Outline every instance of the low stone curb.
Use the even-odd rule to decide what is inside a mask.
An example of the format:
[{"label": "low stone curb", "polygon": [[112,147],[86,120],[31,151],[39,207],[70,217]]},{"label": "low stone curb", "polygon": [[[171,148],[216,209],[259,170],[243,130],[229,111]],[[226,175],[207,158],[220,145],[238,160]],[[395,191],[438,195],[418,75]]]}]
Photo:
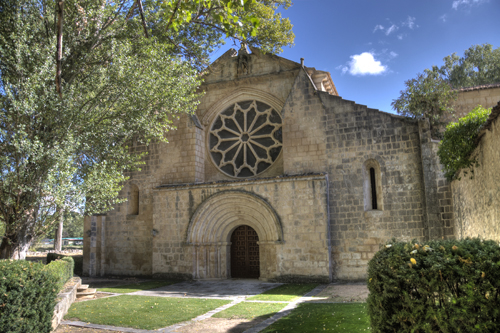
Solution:
[{"label": "low stone curb", "polygon": [[78,277],[72,277],[74,284],[69,290],[65,290],[65,292],[59,293],[57,297],[59,300],[54,308],[54,312],[52,320],[52,330],[54,331],[58,326],[68,311],[71,305],[76,299],[77,290],[81,283],[81,279]]},{"label": "low stone curb", "polygon": [[61,324],[74,326],[79,327],[98,329],[113,331],[119,331],[133,333],[146,333],[157,332],[159,331],[146,330],[130,328],[113,326],[107,325],[102,325],[87,323],[79,321],[62,321]]}]

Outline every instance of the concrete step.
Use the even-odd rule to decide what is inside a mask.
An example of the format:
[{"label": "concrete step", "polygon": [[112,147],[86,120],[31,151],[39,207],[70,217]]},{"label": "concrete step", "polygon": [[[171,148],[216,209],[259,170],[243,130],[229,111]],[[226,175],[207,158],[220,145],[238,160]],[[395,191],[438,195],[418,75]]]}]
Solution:
[{"label": "concrete step", "polygon": [[89,286],[90,285],[86,284],[84,285],[80,285],[77,289],[78,292],[81,292],[87,290]]},{"label": "concrete step", "polygon": [[88,288],[83,291],[78,291],[76,296],[78,299],[83,298],[94,298],[97,291],[96,289],[92,288]]}]

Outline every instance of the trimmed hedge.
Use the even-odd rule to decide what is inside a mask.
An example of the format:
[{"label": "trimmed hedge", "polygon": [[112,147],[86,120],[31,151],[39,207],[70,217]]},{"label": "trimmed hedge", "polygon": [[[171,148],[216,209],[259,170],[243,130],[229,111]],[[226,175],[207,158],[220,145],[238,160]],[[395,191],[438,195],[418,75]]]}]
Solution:
[{"label": "trimmed hedge", "polygon": [[463,240],[448,240],[420,242],[414,241],[407,243],[392,241],[382,246],[369,263],[368,272],[368,286],[370,293],[368,299],[368,311],[373,332],[468,332],[498,332],[500,325],[500,249],[499,244],[493,241],[483,241],[479,239],[467,239]]},{"label": "trimmed hedge", "polygon": [[83,256],[66,256],[61,254],[53,253],[48,253],[47,256],[46,260],[47,264],[48,264],[55,260],[64,258],[65,257],[72,258],[74,262],[73,274],[78,276],[82,276],[83,270]]},{"label": "trimmed hedge", "polygon": [[56,260],[47,265],[40,263],[21,260],[0,260],[0,332],[50,332],[52,328],[52,320],[57,294],[66,281],[73,276],[73,260],[69,258],[62,258],[62,260]]},{"label": "trimmed hedge", "polygon": [[57,260],[53,261],[47,264],[46,269],[48,269],[53,275],[57,277],[58,281],[57,286],[59,291],[65,283],[71,278],[73,277],[74,265],[74,260],[70,257],[64,257]]}]

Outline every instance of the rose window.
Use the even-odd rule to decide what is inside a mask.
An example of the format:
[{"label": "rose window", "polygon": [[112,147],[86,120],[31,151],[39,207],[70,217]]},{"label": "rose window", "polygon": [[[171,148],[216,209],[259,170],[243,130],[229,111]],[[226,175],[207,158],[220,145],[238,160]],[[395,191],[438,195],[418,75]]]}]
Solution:
[{"label": "rose window", "polygon": [[225,110],[216,117],[211,129],[209,143],[211,157],[220,170],[233,177],[250,177],[258,175],[269,168],[278,157],[282,148],[282,120],[278,112],[268,105],[257,101],[245,101],[236,103]]}]

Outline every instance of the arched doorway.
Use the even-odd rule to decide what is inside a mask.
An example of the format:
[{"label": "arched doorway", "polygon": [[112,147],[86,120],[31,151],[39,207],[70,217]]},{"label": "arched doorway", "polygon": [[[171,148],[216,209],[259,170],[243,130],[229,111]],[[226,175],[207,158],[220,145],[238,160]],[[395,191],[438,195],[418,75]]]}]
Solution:
[{"label": "arched doorway", "polygon": [[192,247],[193,279],[232,278],[231,265],[232,261],[231,250],[231,239],[235,230],[242,225],[249,227],[257,234],[255,238],[258,242],[259,255],[255,256],[259,259],[260,266],[256,277],[260,279],[269,279],[275,276],[277,271],[276,259],[277,247],[283,244],[283,230],[278,216],[272,207],[264,200],[255,194],[237,190],[223,191],[214,194],[201,203],[192,217],[187,230],[185,245]]},{"label": "arched doorway", "polygon": [[236,228],[231,235],[231,278],[260,278],[260,267],[259,246],[257,242],[259,241],[257,233],[254,229],[247,225],[243,225]]}]

